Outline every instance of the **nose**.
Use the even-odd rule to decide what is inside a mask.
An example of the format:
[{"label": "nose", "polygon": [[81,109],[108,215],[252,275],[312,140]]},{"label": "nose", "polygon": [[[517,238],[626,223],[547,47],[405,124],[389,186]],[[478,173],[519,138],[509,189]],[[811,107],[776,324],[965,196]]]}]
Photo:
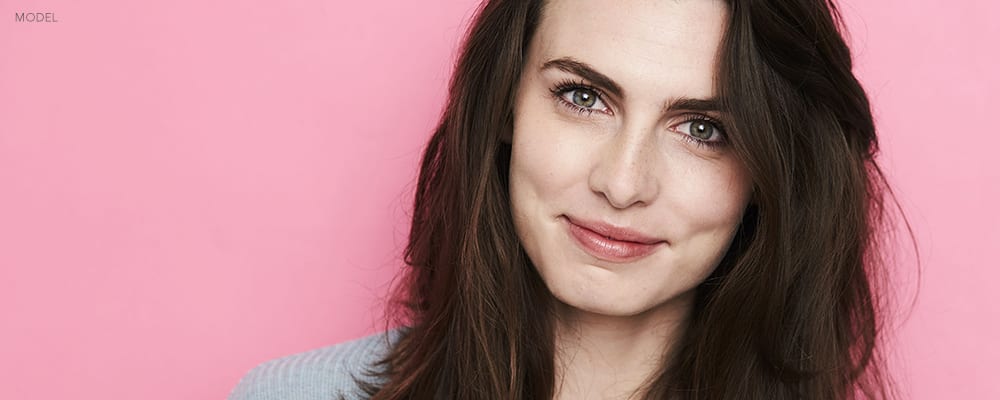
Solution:
[{"label": "nose", "polygon": [[650,204],[658,194],[659,188],[655,173],[656,161],[653,128],[642,127],[635,124],[625,124],[615,136],[603,144],[589,177],[589,185],[594,192],[602,194],[611,205],[619,210],[638,205],[644,206]]}]

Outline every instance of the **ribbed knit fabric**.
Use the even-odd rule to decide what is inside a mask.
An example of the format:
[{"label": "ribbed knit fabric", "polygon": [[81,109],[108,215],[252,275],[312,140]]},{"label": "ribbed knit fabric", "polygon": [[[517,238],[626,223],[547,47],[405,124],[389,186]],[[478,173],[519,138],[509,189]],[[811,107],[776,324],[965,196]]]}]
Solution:
[{"label": "ribbed knit fabric", "polygon": [[354,378],[360,378],[368,382],[378,383],[365,375],[366,370],[372,368],[373,364],[383,357],[397,340],[401,331],[396,329],[334,345],[287,356],[262,363],[251,370],[243,377],[230,393],[228,400],[333,400],[343,398],[349,400],[363,399],[362,394]]}]

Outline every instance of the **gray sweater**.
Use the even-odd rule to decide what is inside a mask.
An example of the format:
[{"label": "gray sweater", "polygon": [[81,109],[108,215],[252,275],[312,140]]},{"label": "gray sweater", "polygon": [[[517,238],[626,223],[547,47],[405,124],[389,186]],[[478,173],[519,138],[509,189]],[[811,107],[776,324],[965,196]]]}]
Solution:
[{"label": "gray sweater", "polygon": [[401,333],[399,329],[389,331],[334,345],[287,356],[262,363],[251,370],[243,377],[230,393],[228,400],[333,400],[342,398],[351,400],[364,398],[354,378],[360,378],[367,382],[380,383],[366,376],[365,372],[381,359],[398,339]]}]

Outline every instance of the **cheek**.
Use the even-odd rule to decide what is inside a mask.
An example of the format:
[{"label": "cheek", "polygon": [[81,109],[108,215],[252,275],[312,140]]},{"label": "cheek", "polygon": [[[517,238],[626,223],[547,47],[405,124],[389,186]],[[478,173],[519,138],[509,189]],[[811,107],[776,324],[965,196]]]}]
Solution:
[{"label": "cheek", "polygon": [[672,179],[675,184],[674,190],[667,190],[672,208],[678,212],[677,216],[685,230],[682,236],[705,236],[713,241],[728,241],[740,222],[750,197],[750,183],[743,169],[734,159],[722,159],[712,163],[702,162],[695,166],[696,170],[689,170]]},{"label": "cheek", "polygon": [[584,136],[569,126],[544,111],[547,104],[537,101],[524,106],[515,119],[510,166],[510,188],[512,201],[523,207],[525,202],[541,200],[560,204],[562,197],[581,190],[577,186],[586,185],[588,151],[590,147],[580,141]]}]

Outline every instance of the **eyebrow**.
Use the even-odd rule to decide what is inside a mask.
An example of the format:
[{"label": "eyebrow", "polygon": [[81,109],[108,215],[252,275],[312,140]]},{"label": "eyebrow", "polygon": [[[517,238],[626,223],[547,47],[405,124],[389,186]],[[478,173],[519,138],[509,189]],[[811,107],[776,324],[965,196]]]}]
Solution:
[{"label": "eyebrow", "polygon": [[719,98],[714,97],[707,99],[701,99],[684,97],[680,97],[670,101],[664,111],[681,110],[688,111],[711,112],[718,112],[721,110]]},{"label": "eyebrow", "polygon": [[[611,78],[599,72],[588,64],[569,57],[564,57],[545,61],[540,70],[554,68],[577,75],[591,82],[596,86],[600,87],[609,93],[618,97],[624,97],[624,90]],[[708,112],[717,112],[721,109],[719,99],[715,97],[704,99],[685,97],[679,97],[671,100],[664,108],[664,112],[678,110]]]},{"label": "eyebrow", "polygon": [[570,57],[564,57],[547,61],[542,65],[541,70],[556,68],[579,76],[594,83],[594,84],[603,88],[610,93],[619,97],[624,97],[624,92],[619,85],[610,78],[599,72],[589,65],[583,62],[574,59]]}]

